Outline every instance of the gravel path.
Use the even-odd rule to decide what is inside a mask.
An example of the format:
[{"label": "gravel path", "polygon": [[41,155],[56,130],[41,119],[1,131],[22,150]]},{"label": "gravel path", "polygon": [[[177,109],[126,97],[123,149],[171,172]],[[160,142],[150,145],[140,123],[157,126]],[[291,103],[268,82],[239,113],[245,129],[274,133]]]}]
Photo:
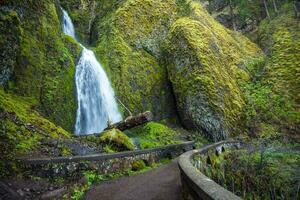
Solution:
[{"label": "gravel path", "polygon": [[181,189],[180,175],[179,170],[177,164],[177,160],[173,160],[172,162],[166,165],[161,166],[157,168],[147,172],[133,176],[125,177],[115,180],[103,182],[102,184],[95,186],[88,191],[85,196],[85,200],[182,200]]}]

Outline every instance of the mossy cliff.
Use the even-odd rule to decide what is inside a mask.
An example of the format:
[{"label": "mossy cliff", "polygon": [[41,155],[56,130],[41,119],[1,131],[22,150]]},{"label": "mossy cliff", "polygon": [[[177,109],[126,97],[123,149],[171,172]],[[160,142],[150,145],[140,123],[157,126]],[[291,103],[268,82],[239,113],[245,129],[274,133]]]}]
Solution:
[{"label": "mossy cliff", "polygon": [[[43,1],[2,1],[0,10],[1,22],[1,53],[4,57],[0,62],[4,62],[1,68],[1,74],[6,77],[0,79],[5,88],[15,92],[20,95],[34,97],[37,101],[37,108],[44,116],[68,130],[72,131],[75,118],[76,108],[76,104],[74,96],[74,83],[73,79],[75,71],[75,60],[80,53],[80,49],[76,43],[70,38],[64,36],[61,32],[60,18],[59,17],[60,10],[55,1],[41,0]],[[8,83],[8,76],[10,80]]]},{"label": "mossy cliff", "polygon": [[226,29],[209,16],[205,10],[198,3],[190,3],[191,15],[177,20],[172,26],[168,39],[169,39],[167,53],[166,57],[168,65],[169,76],[172,83],[176,97],[179,113],[183,123],[186,127],[191,129],[202,130],[205,135],[214,140],[220,140],[226,138],[229,134],[233,135],[239,133],[239,129],[242,125],[243,115],[242,110],[245,104],[242,93],[238,83],[246,81],[250,78],[245,70],[245,64],[247,60],[259,55],[260,51],[257,46],[241,35],[232,32]]},{"label": "mossy cliff", "polygon": [[295,18],[292,4],[286,3],[279,11],[278,15],[270,20],[265,20],[260,23],[258,33],[259,43],[267,56],[263,59],[258,60],[247,67],[251,75],[251,82],[246,83],[244,88],[247,101],[246,113],[249,119],[248,119],[252,134],[258,134],[267,135],[271,133],[283,133],[300,142],[299,131],[300,118],[299,105],[300,101],[299,97],[300,85],[299,79],[300,65],[300,35],[299,18]]},{"label": "mossy cliff", "polygon": [[16,64],[17,50],[20,44],[20,35],[22,34],[22,30],[20,26],[20,20],[16,12],[12,11],[9,11],[5,12],[0,10],[0,34],[1,32],[0,39],[0,52],[7,52],[5,54],[1,53],[0,58],[0,85],[5,86],[7,87],[8,81],[12,74],[13,73],[14,67]]},{"label": "mossy cliff", "polygon": [[282,14],[275,18],[270,21],[266,20],[262,22],[259,28],[259,34],[260,44],[266,53],[269,57],[267,66],[267,70],[269,81],[273,83],[277,90],[284,91],[286,95],[295,101],[295,102],[300,103],[300,96],[299,92],[300,88],[300,81],[298,76],[300,72],[300,32],[299,19],[295,18],[293,10],[292,5],[288,4],[281,10]]},{"label": "mossy cliff", "polygon": [[173,13],[176,7],[173,1],[153,1],[145,0],[139,1],[133,0],[117,2],[105,1],[100,4],[98,9],[100,14],[95,19],[92,34],[92,44],[96,46],[95,50],[110,77],[118,97],[132,112],[137,113],[147,110],[151,110],[154,115],[155,119],[171,117],[175,116],[175,107],[170,84],[168,80],[167,71],[165,67],[160,61],[162,42],[166,36],[168,29],[173,17]]},{"label": "mossy cliff", "polygon": [[16,170],[15,161],[16,157],[25,155],[32,152],[41,147],[41,141],[44,139],[49,139],[70,138],[70,134],[43,117],[34,110],[35,100],[32,98],[27,98],[4,92],[0,87],[0,147],[1,151],[0,160],[0,177]]}]

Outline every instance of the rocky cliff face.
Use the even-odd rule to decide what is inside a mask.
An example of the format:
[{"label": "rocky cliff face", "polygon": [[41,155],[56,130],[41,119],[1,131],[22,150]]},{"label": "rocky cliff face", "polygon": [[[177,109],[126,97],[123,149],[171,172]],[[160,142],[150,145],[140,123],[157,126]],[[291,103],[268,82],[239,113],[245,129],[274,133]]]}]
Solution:
[{"label": "rocky cliff face", "polygon": [[[177,110],[184,125],[188,128],[205,132],[212,139],[217,140],[228,137],[234,123],[240,123],[241,115],[241,110],[244,104],[242,95],[236,80],[247,75],[247,72],[243,71],[242,63],[250,57],[257,55],[259,49],[245,38],[226,29],[212,19],[200,4],[188,1],[176,1],[172,0],[155,2],[147,0],[138,1],[134,0],[101,2],[88,3],[95,7],[92,15],[94,19],[88,40],[94,46],[97,54],[109,73],[118,97],[134,112],[138,112],[151,109],[157,119],[175,116]],[[214,38],[216,34],[221,37]],[[207,75],[201,75],[203,71]]]},{"label": "rocky cliff face", "polygon": [[58,5],[51,1],[34,1],[30,2],[16,1],[5,1],[1,3],[0,11],[1,19],[1,55],[3,56],[1,70],[1,84],[7,86],[6,88],[20,95],[34,97],[38,102],[37,106],[39,111],[45,116],[68,130],[72,131],[75,118],[76,108],[76,103],[73,94],[74,83],[73,78],[75,70],[75,58],[80,54],[80,49],[76,43],[70,38],[62,35],[59,15],[60,11]]}]

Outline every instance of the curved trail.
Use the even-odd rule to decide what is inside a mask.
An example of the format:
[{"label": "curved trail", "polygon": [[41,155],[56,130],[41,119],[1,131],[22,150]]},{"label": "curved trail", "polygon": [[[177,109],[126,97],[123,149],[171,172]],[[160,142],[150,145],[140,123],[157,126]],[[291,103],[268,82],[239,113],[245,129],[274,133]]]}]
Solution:
[{"label": "curved trail", "polygon": [[172,162],[166,165],[161,166],[157,168],[147,172],[133,176],[125,177],[115,180],[103,182],[102,184],[95,186],[87,192],[84,199],[89,200],[93,199],[94,200],[182,200],[180,174],[177,164],[177,160],[173,160]]}]

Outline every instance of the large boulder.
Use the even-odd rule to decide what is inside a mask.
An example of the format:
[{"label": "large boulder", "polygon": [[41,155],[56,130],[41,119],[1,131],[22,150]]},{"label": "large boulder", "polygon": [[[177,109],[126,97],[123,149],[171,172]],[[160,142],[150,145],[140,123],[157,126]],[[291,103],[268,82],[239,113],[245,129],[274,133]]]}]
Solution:
[{"label": "large boulder", "polygon": [[113,129],[105,131],[101,134],[101,135],[99,139],[100,145],[101,143],[103,147],[104,145],[104,150],[108,149],[108,148],[113,151],[120,151],[133,150],[135,146],[134,145],[130,138],[125,134],[119,130],[117,129]]},{"label": "large boulder", "polygon": [[238,83],[244,81],[249,78],[244,66],[246,60],[259,54],[260,51],[258,47],[240,34],[231,32],[215,21],[200,4],[192,3],[190,5],[193,11],[193,17],[186,17],[178,19],[173,25],[169,34],[169,40],[166,57],[167,59],[169,76],[173,86],[180,117],[184,125],[189,129],[200,130],[208,137],[215,141],[227,138],[230,135],[234,135],[240,132],[243,116],[242,110],[245,103]]}]

